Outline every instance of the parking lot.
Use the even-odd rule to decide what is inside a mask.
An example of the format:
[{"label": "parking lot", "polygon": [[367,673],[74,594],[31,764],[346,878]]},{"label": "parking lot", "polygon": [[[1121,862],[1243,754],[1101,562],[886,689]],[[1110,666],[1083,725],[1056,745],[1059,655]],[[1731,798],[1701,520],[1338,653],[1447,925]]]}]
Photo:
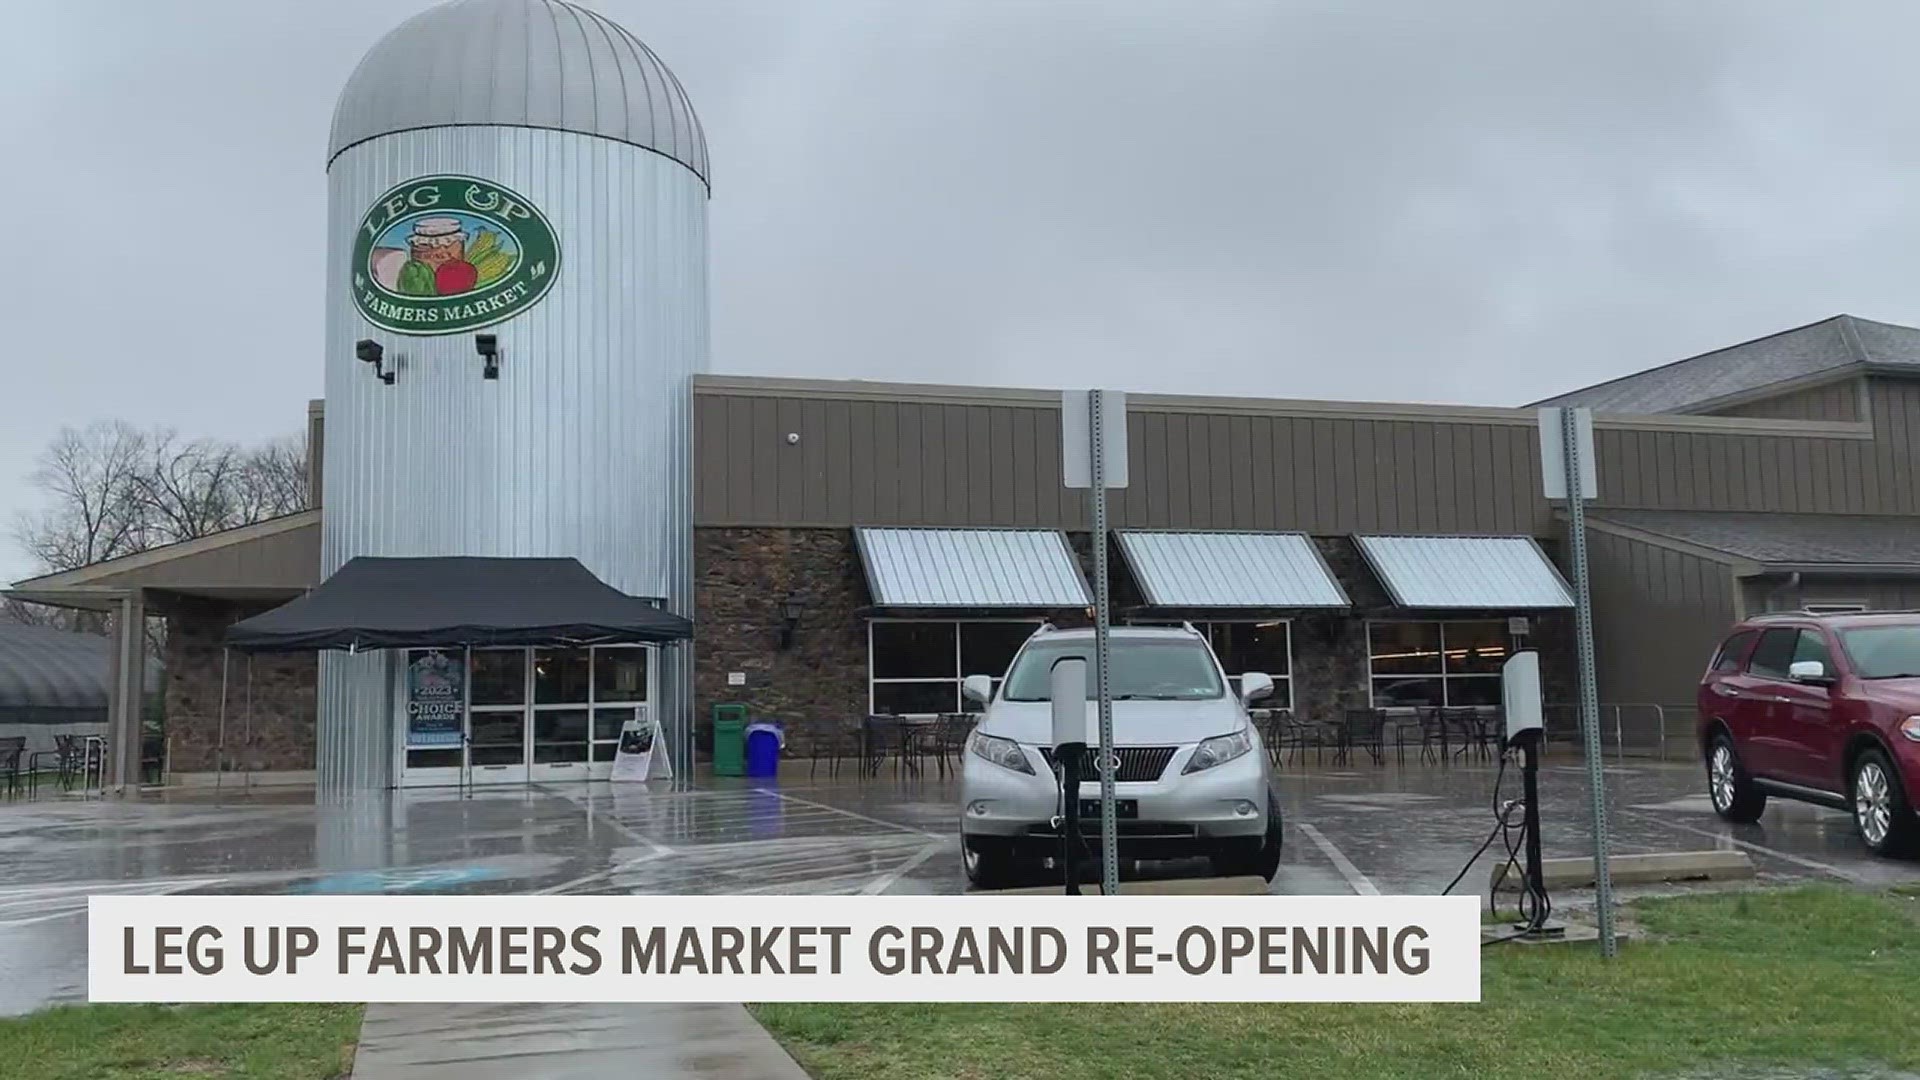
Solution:
[{"label": "parking lot", "polygon": [[[795,894],[955,893],[964,889],[956,831],[956,785],[936,777],[810,780],[801,767],[776,782],[704,779],[693,792],[617,783],[485,790],[417,790],[351,804],[315,806],[311,791],[183,792],[135,801],[44,801],[0,806],[0,1014],[83,997],[85,897],[106,892],[306,893]],[[1281,774],[1287,840],[1273,892],[1297,894],[1435,893],[1443,889],[1492,829],[1496,768],[1491,762],[1372,764],[1347,767],[1287,766]],[[1711,814],[1697,766],[1628,759],[1607,768],[1616,854],[1737,846],[1751,853],[1763,882],[1826,880],[1869,886],[1920,882],[1920,866],[1868,857],[1845,814],[1777,801],[1757,826],[1726,827]],[[1588,853],[1585,770],[1577,760],[1550,758],[1541,775],[1544,852],[1549,857]],[[1497,841],[1459,888],[1482,892],[1501,849]],[[1204,862],[1143,867],[1152,874],[1205,874]],[[1520,778],[1509,770],[1501,797],[1516,797]],[[1581,907],[1578,894],[1554,897],[1564,911]]]}]

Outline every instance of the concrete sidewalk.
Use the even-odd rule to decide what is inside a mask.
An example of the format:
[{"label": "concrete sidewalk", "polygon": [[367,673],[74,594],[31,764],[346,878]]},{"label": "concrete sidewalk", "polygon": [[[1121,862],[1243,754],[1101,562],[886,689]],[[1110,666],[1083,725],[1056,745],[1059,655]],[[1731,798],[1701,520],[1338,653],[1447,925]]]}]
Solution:
[{"label": "concrete sidewalk", "polygon": [[587,1080],[634,1076],[660,1080],[807,1080],[805,1073],[741,1005],[683,1004],[371,1004],[366,1009],[352,1080]]}]

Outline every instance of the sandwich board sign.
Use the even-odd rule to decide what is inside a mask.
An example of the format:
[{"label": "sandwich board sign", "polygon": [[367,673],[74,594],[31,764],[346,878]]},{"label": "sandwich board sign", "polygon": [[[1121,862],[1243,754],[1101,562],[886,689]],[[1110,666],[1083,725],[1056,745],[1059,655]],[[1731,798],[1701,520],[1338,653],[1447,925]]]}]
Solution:
[{"label": "sandwich board sign", "polygon": [[613,781],[640,781],[672,778],[672,768],[657,722],[647,707],[640,707],[623,724],[610,777]]}]

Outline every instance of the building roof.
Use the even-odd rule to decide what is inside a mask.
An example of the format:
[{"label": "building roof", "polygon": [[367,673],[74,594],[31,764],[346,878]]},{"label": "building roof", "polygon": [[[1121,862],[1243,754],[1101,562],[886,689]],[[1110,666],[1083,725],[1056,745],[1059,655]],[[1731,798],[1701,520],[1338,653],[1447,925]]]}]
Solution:
[{"label": "building roof", "polygon": [[0,710],[53,708],[66,709],[104,709],[108,706],[112,642],[104,636],[0,622]]},{"label": "building roof", "polygon": [[1866,369],[1906,370],[1920,376],[1920,329],[1842,315],[1713,351],[1540,401],[1537,405],[1582,406],[1609,413],[1646,414],[1692,411],[1725,399],[1747,395],[1773,385]]},{"label": "building roof", "polygon": [[1119,545],[1148,606],[1176,608],[1346,608],[1350,602],[1309,536],[1298,533],[1258,532],[1195,532],[1119,530],[1117,536]]},{"label": "building roof", "polygon": [[1920,530],[1912,517],[1605,509],[1588,511],[1589,520],[1602,528],[1613,526],[1719,553],[1735,559],[1783,569],[1838,571],[1909,567],[1920,569]]},{"label": "building roof", "polygon": [[1397,606],[1416,609],[1551,609],[1573,607],[1572,596],[1561,575],[1530,536],[1355,536],[1355,542]]},{"label": "building roof", "polygon": [[854,532],[874,606],[887,608],[1026,609],[1084,608],[1092,603],[1091,596],[1064,533],[1054,530],[905,528],[856,528]]},{"label": "building roof", "polygon": [[354,145],[389,133],[447,126],[492,125],[540,128],[595,135],[652,150],[689,168],[704,181],[710,180],[705,137],[685,90],[659,57],[630,33],[602,15],[562,0],[452,0],[414,16],[387,34],[367,52],[340,95],[333,120],[327,161]]}]

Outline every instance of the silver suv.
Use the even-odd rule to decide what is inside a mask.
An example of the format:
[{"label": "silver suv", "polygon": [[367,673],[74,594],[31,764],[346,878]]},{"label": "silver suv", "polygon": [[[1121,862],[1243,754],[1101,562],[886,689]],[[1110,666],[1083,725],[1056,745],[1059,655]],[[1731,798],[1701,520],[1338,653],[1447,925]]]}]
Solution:
[{"label": "silver suv", "polygon": [[[1258,875],[1270,881],[1279,867],[1282,831],[1268,755],[1244,703],[1272,693],[1272,679],[1263,673],[1244,673],[1237,698],[1205,638],[1192,628],[1129,628],[1110,631],[1109,676],[1116,757],[1119,856],[1124,859],[1212,858],[1215,872],[1224,876]],[[1023,645],[996,691],[989,675],[968,676],[963,689],[969,699],[985,704],[985,714],[969,739],[961,771],[961,825],[964,867],[971,882],[985,888],[1007,883],[1022,867],[1059,854],[1060,785],[1053,758],[1050,688],[1052,665],[1064,656],[1086,659],[1089,682],[1093,681],[1093,632],[1042,628]],[[1081,828],[1088,854],[1096,854],[1099,842],[1098,776],[1089,759],[1081,768]],[[1090,760],[1098,747],[1098,719],[1093,687],[1088,687],[1086,743]]]}]

